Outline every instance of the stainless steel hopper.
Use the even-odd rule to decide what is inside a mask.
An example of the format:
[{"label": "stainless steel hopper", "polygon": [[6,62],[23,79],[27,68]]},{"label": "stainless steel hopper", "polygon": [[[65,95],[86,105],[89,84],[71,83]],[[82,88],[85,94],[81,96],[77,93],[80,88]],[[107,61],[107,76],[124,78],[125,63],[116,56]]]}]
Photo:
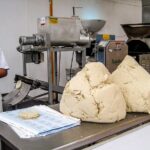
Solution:
[{"label": "stainless steel hopper", "polygon": [[93,35],[103,28],[103,26],[104,26],[106,21],[102,20],[99,20],[93,19],[91,20],[81,20],[81,24],[82,24],[84,30],[91,35]]}]

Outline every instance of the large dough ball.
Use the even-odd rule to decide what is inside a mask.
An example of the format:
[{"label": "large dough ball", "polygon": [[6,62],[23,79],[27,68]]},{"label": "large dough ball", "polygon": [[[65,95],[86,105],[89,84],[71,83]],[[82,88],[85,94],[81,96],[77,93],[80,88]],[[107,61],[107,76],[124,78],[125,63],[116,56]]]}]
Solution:
[{"label": "large dough ball", "polygon": [[79,118],[84,121],[107,123],[115,122],[125,118],[126,114],[126,106],[124,98],[119,87],[116,85],[112,83],[111,84],[107,83],[110,74],[109,72],[102,63],[98,63],[94,62],[96,63],[90,63],[85,66],[80,72],[67,83],[63,93],[62,98],[60,104],[60,111],[65,114],[68,115]]},{"label": "large dough ball", "polygon": [[143,112],[150,113],[150,76],[148,72],[142,67],[130,56],[126,56],[122,63],[118,66],[117,70],[114,71],[110,77],[110,80],[115,83],[119,85],[122,91],[126,101],[127,109],[128,112]]}]

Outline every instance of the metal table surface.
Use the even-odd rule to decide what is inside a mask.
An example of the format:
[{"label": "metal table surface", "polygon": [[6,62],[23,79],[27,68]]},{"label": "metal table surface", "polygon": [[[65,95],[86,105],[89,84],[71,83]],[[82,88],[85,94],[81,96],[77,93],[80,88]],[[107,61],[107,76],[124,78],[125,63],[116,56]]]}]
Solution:
[{"label": "metal table surface", "polygon": [[[82,146],[86,146],[86,145],[95,143],[95,142],[103,140],[105,138],[109,138],[113,135],[118,134],[135,127],[150,121],[150,115],[145,114],[141,113],[134,113],[130,114],[127,114],[127,118],[123,120],[116,123],[108,124],[104,124],[92,123],[84,122],[79,126],[56,133],[48,136],[35,138],[26,139],[22,139],[17,136],[17,135],[7,124],[0,122],[0,133],[2,141],[11,147],[11,149],[28,150],[42,150],[61,149],[68,150],[77,148],[81,148]],[[54,107],[56,108],[54,109],[58,109],[58,105]]]}]

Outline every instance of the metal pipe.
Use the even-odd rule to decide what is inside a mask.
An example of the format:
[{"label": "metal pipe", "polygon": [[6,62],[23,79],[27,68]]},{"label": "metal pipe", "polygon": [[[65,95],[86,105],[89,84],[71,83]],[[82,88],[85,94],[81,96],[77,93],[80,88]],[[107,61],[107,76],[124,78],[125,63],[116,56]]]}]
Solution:
[{"label": "metal pipe", "polygon": [[26,63],[25,54],[22,54],[23,62],[23,75],[26,76],[27,76],[27,70]]},{"label": "metal pipe", "polygon": [[49,90],[48,96],[48,100],[49,104],[53,104],[53,98],[52,93],[53,95],[52,88],[52,84],[53,86],[52,81],[52,73],[51,58],[51,54],[52,56],[51,49],[51,44],[50,35],[48,34],[44,35],[46,36],[46,40],[47,54],[47,69],[48,83],[48,92]]},{"label": "metal pipe", "polygon": [[53,16],[53,0],[50,0],[50,16]]},{"label": "metal pipe", "polygon": [[86,62],[86,48],[84,48],[84,50],[82,52],[82,68],[85,66]]},{"label": "metal pipe", "polygon": [[75,9],[77,8],[81,9],[79,8],[84,8],[82,7],[76,7],[74,6],[72,7],[73,11],[73,16],[76,16]]},{"label": "metal pipe", "polygon": [[[55,60],[54,53],[53,49],[51,47],[51,74],[52,80],[51,78],[53,86],[55,83],[56,76],[55,75],[55,65],[57,64],[54,64]],[[50,10],[49,14],[50,12],[50,16],[53,16],[53,0],[50,0],[50,5],[49,10],[50,8],[49,12]],[[52,98],[56,97],[54,96],[56,95],[52,93]]]},{"label": "metal pipe", "polygon": [[49,90],[48,96],[48,100],[49,104],[53,104],[52,90],[52,84],[51,71],[52,67],[51,66],[51,62],[50,64],[51,60],[51,55],[50,48],[51,47],[47,48],[47,68],[48,82],[48,92]]}]

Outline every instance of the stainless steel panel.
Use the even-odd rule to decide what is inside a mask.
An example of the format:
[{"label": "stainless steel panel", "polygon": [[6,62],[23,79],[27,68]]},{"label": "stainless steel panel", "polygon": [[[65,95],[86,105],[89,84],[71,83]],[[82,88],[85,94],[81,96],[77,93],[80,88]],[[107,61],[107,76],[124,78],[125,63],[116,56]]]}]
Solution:
[{"label": "stainless steel panel", "polygon": [[142,22],[145,23],[150,23],[150,3],[149,6],[143,6],[142,11]]},{"label": "stainless steel panel", "polygon": [[59,45],[67,43],[75,43],[80,40],[80,25],[81,27],[80,20],[77,18],[57,18],[49,17],[45,17],[43,18],[39,18],[38,21],[38,33],[41,34],[49,34],[51,43],[53,45]]},{"label": "stainless steel panel", "polygon": [[94,34],[102,29],[105,24],[106,21],[102,20],[81,20],[81,23],[86,32],[89,32],[90,34]]},{"label": "stainless steel panel", "polygon": [[115,70],[125,57],[127,54],[128,56],[128,47],[126,43],[122,41],[110,41],[106,48],[105,53],[106,54],[105,59],[105,64],[109,71],[112,72]]}]

